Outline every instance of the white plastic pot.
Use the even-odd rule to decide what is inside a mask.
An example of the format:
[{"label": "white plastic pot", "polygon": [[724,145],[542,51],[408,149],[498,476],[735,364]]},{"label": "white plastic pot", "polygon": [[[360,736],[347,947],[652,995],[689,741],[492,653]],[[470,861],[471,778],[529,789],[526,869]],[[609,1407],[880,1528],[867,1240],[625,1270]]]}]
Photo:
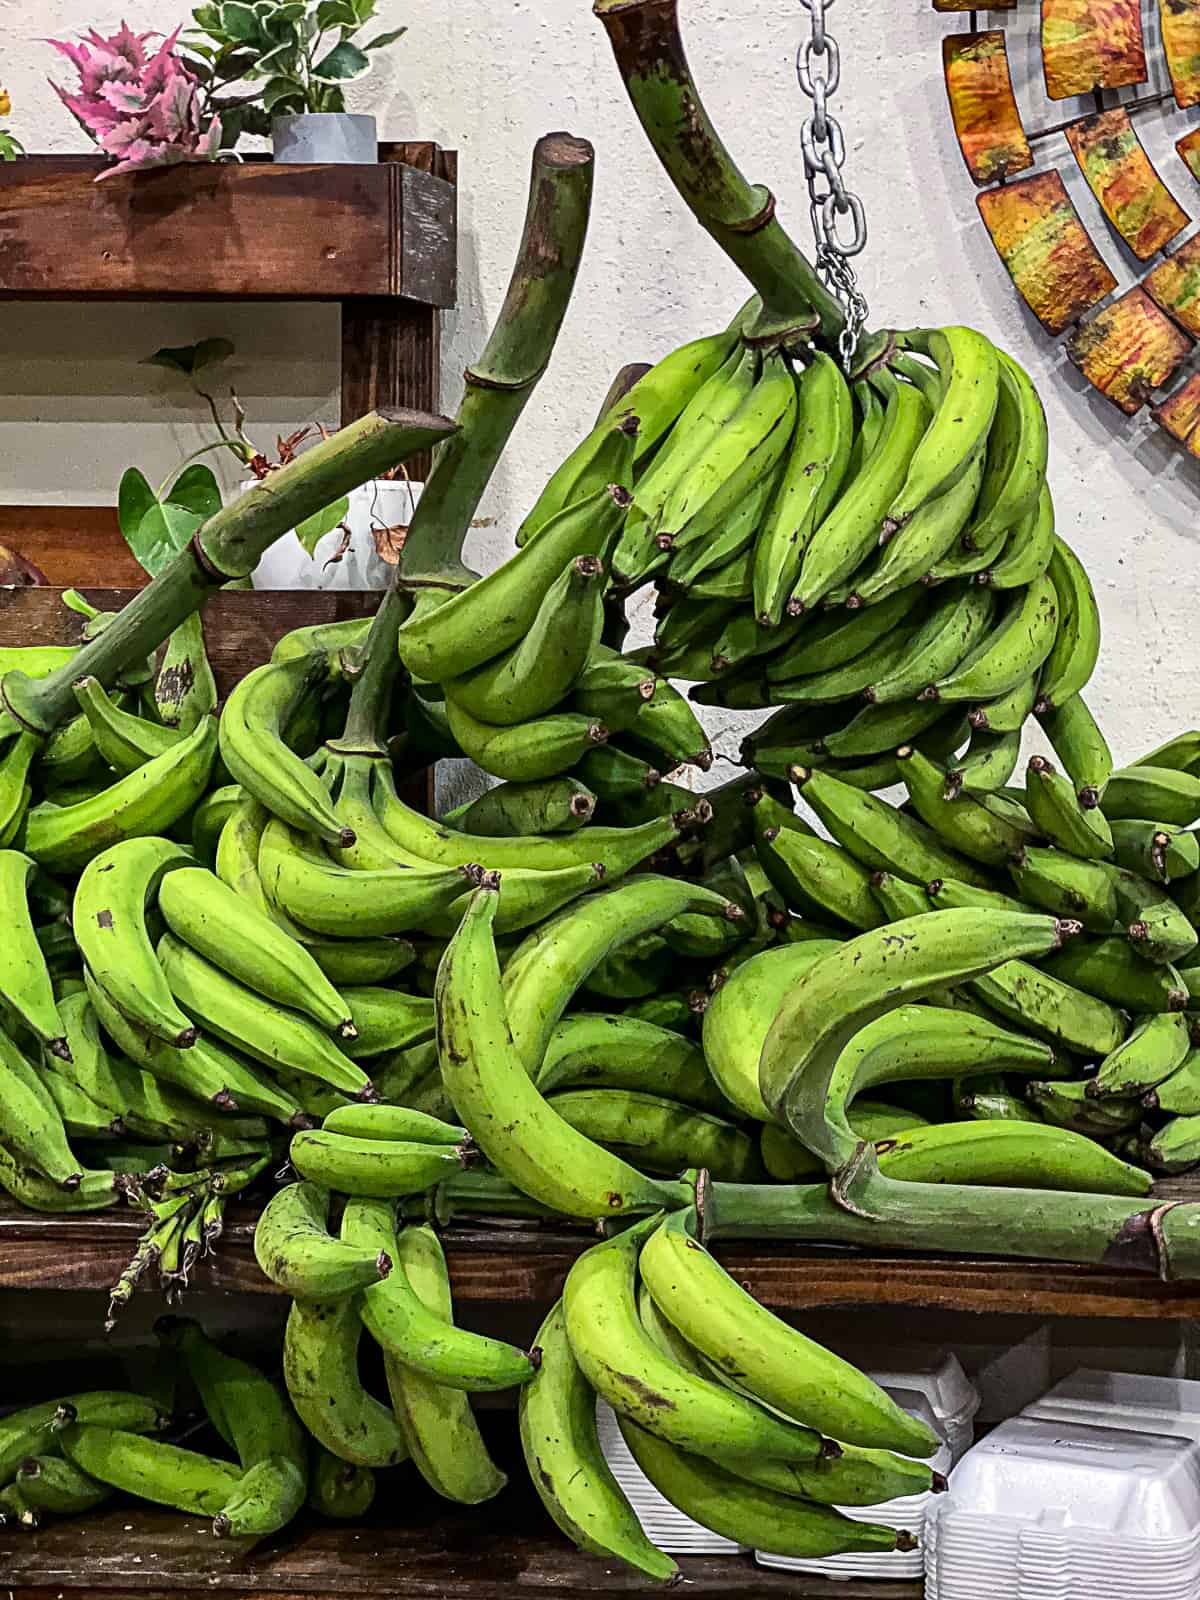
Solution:
[{"label": "white plastic pot", "polygon": [[375,164],[378,160],[378,137],[375,117],[366,114],[343,112],[326,112],[277,116],[272,123],[273,160],[280,163],[299,164]]},{"label": "white plastic pot", "polygon": [[408,527],[423,486],[402,480],[374,480],[353,491],[345,523],[350,533],[349,544],[337,560],[345,535],[337,528],[318,541],[314,557],[310,557],[293,532],[287,534],[267,551],[254,574],[254,588],[341,591],[379,590],[387,587],[393,567],[378,554],[376,535],[383,530]]}]

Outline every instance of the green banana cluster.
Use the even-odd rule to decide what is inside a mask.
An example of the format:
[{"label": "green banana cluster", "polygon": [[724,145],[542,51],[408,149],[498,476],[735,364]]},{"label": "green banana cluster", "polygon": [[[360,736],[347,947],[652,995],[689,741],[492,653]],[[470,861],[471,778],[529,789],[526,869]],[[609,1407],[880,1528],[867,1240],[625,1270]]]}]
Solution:
[{"label": "green banana cluster", "polygon": [[[396,579],[371,620],[296,628],[219,703],[198,620],[173,613],[161,660],[78,674],[66,718],[50,733],[0,718],[0,894],[10,931],[0,955],[0,1182],[22,1206],[68,1212],[132,1203],[146,1227],[112,1292],[109,1319],[152,1277],[173,1303],[220,1236],[227,1199],[276,1177],[254,1229],[258,1266],[289,1299],[280,1385],[179,1321],[160,1330],[222,1444],[211,1456],[151,1437],[145,1401],[83,1397],[56,1432],[31,1419],[0,1432],[0,1509],[25,1524],[98,1506],[116,1489],[211,1518],[219,1536],[277,1533],[308,1503],[333,1518],[363,1515],[380,1469],[410,1461],[437,1494],[466,1505],[491,1499],[506,1482],[481,1436],[470,1396],[517,1388],[525,1459],[550,1516],[581,1547],[665,1581],[675,1566],[648,1542],[603,1459],[595,1403],[605,1400],[641,1470],[685,1514],[737,1542],[793,1558],[906,1548],[907,1537],[838,1512],[941,1486],[924,1462],[936,1442],[863,1375],[756,1304],[705,1248],[723,1216],[765,1216],[771,1234],[955,1246],[966,1219],[1009,1248],[1094,1260],[1145,1211],[1154,1173],[1200,1166],[1200,734],[1186,733],[1122,768],[1083,697],[1099,655],[1099,610],[1084,567],[1056,529],[1043,409],[1028,375],[980,333],[956,326],[865,338],[848,373],[804,331],[763,339],[760,305],[639,373],[549,479],[517,533],[515,554],[483,577],[462,565],[461,537],[532,380],[474,374],[454,443],[438,457]],[[599,1225],[530,1351],[456,1325],[442,1235],[457,1214]],[[715,756],[696,706],[764,712],[730,781],[696,792]],[[494,780],[482,796],[436,819],[411,794],[439,759],[459,756]],[[32,680],[75,659],[28,650],[0,660]],[[653,612],[653,642],[629,645],[631,601]],[[1019,763],[1031,718],[1048,752]]]},{"label": "green banana cluster", "polygon": [[697,1242],[695,1212],[679,1209],[667,1217],[652,1215],[578,1257],[558,1302],[538,1333],[539,1370],[520,1395],[520,1433],[531,1478],[551,1518],[580,1546],[661,1581],[673,1577],[675,1565],[646,1539],[599,1446],[595,1416],[597,1396],[612,1406],[629,1449],[653,1485],[681,1511],[732,1539],[772,1553],[809,1558],[856,1550],[911,1549],[913,1536],[844,1516],[834,1505],[864,1505],[945,1485],[920,1459],[936,1451],[937,1440],[858,1371],[757,1304]]}]

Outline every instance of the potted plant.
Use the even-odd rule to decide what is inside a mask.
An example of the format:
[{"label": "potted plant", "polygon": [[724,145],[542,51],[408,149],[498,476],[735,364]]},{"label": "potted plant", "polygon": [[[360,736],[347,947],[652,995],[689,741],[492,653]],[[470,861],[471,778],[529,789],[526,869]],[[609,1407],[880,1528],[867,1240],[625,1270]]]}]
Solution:
[{"label": "potted plant", "polygon": [[377,0],[220,0],[193,10],[194,27],[188,31],[191,70],[204,82],[209,113],[222,120],[227,147],[243,132],[271,135],[277,162],[376,162],[377,134],[374,117],[346,111],[344,86],[370,71],[370,55],[404,35],[403,26],[363,39],[358,36],[376,14]]},{"label": "potted plant", "polygon": [[[214,452],[230,454],[248,473],[245,488],[289,464],[305,444],[327,433],[318,422],[277,440],[271,457],[247,434],[245,413],[232,386],[228,391],[228,421],[215,391],[218,369],[236,352],[231,339],[215,335],[194,345],[162,348],[145,361],[183,378],[210,411],[217,437],[190,454],[156,490],[136,467],[128,468],[120,483],[119,510],[122,531],[141,564],[151,573],[186,543],[198,526],[222,504],[221,491],[212,469],[198,458]],[[400,470],[365,484],[315,513],[273,545],[254,574],[254,587],[361,590],[385,587],[399,553],[419,488],[409,483]]]},{"label": "potted plant", "polygon": [[[155,166],[216,159],[222,143],[220,116],[207,116],[202,108],[199,81],[175,52],[179,30],[166,37],[154,32],[136,34],[125,23],[110,37],[91,29],[81,42],[52,40],[48,42],[76,68],[80,83],[73,93],[54,83],[55,91],[86,133],[114,163],[99,178]],[[150,46],[153,40],[162,40],[156,49]]]}]

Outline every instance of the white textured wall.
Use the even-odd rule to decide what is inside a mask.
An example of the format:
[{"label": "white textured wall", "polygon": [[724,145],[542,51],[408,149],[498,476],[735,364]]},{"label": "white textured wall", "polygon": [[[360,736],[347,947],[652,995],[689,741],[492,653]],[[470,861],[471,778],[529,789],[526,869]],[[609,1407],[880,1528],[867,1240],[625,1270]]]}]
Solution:
[{"label": "white textured wall", "polygon": [[[483,509],[497,520],[475,553],[484,562],[497,552],[548,471],[592,415],[613,370],[724,322],[743,295],[738,282],[662,181],[624,100],[602,33],[586,0],[516,0],[504,7],[462,0],[437,8],[384,0],[385,23],[408,22],[412,31],[354,96],[356,107],[376,111],[385,137],[429,137],[461,150],[461,305],[446,327],[447,406],[502,294],[522,218],[529,151],[538,133],[560,127],[591,138],[598,148],[597,193],[587,259],[558,354]],[[861,269],[876,323],[970,320],[1004,341],[1043,386],[1053,432],[1052,473],[1061,529],[1089,562],[1105,612],[1107,646],[1093,698],[1118,748],[1129,753],[1194,715],[1190,685],[1197,664],[1196,471],[1145,424],[1130,426],[1081,384],[1023,309],[991,251],[951,134],[941,81],[940,38],[953,21],[934,16],[926,0],[877,0],[869,6],[837,6],[830,19],[843,51],[843,87],[837,105],[848,130],[848,177],[866,201],[873,237]],[[334,329],[306,314],[182,306],[174,312],[0,308],[0,497],[89,502],[112,496],[121,466],[133,460],[163,472],[196,434],[190,410],[133,360],[154,346],[230,327],[240,343],[239,382],[265,434],[296,419],[331,414],[336,388]],[[696,72],[718,124],[751,175],[777,188],[781,214],[802,238],[807,227],[799,152],[800,99],[790,65],[805,13],[795,0],[687,0],[684,24]],[[44,82],[52,60],[38,37],[104,22],[163,26],[187,14],[174,0],[0,0],[0,74],[15,99],[14,127],[34,150],[81,149],[83,139]],[[1198,195],[1152,114],[1147,142],[1187,208],[1200,209]],[[1072,114],[1030,102],[1030,123]],[[1079,203],[1098,238],[1105,227],[1088,195]]]}]

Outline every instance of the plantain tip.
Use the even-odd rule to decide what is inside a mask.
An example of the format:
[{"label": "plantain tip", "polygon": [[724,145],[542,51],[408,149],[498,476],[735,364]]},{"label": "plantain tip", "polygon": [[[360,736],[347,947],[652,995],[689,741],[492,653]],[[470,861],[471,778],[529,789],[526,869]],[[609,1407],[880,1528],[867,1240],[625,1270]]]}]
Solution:
[{"label": "plantain tip", "polygon": [[1080,807],[1085,810],[1093,810],[1099,806],[1101,798],[1100,789],[1094,785],[1085,785],[1079,789],[1077,797]]},{"label": "plantain tip", "polygon": [[587,735],[590,743],[598,745],[607,743],[611,732],[603,723],[593,723],[588,728]]},{"label": "plantain tip", "polygon": [[895,1549],[899,1552],[910,1552],[916,1550],[919,1546],[919,1540],[913,1533],[907,1530],[900,1530],[897,1532]]},{"label": "plantain tip", "polygon": [[63,1037],[59,1037],[48,1042],[47,1048],[51,1054],[69,1064],[73,1063],[73,1057],[67,1039]]},{"label": "plantain tip", "polygon": [[351,848],[357,843],[357,836],[353,828],[345,827],[340,830],[336,844],[336,848],[347,849]]},{"label": "plantain tip", "polygon": [[376,1257],[376,1268],[380,1279],[386,1279],[393,1270],[393,1260],[390,1254],[385,1250],[381,1249]]},{"label": "plantain tip", "polygon": [[219,1110],[226,1113],[238,1111],[238,1103],[228,1087],[224,1087],[211,1097],[212,1104]]},{"label": "plantain tip", "polygon": [[176,1049],[189,1049],[194,1047],[199,1037],[199,1029],[193,1025],[179,1031],[171,1042]]},{"label": "plantain tip", "polygon": [[345,1018],[337,1024],[335,1031],[337,1039],[344,1041],[352,1041],[358,1037],[358,1030],[352,1018]]},{"label": "plantain tip", "polygon": [[948,1490],[948,1479],[942,1472],[934,1471],[931,1476],[930,1492],[937,1494],[943,1493]]},{"label": "plantain tip", "polygon": [[820,1447],[820,1460],[836,1460],[842,1458],[844,1453],[841,1444],[831,1438],[823,1438]]},{"label": "plantain tip", "polygon": [[67,1177],[61,1184],[61,1188],[68,1193],[74,1193],[78,1191],[81,1185],[83,1176],[81,1172],[77,1172]]},{"label": "plantain tip", "polygon": [[355,1098],[359,1103],[374,1104],[380,1103],[381,1097],[374,1084],[369,1081],[356,1094]]},{"label": "plantain tip", "polygon": [[1056,948],[1064,943],[1082,933],[1083,925],[1078,919],[1055,919]]}]

